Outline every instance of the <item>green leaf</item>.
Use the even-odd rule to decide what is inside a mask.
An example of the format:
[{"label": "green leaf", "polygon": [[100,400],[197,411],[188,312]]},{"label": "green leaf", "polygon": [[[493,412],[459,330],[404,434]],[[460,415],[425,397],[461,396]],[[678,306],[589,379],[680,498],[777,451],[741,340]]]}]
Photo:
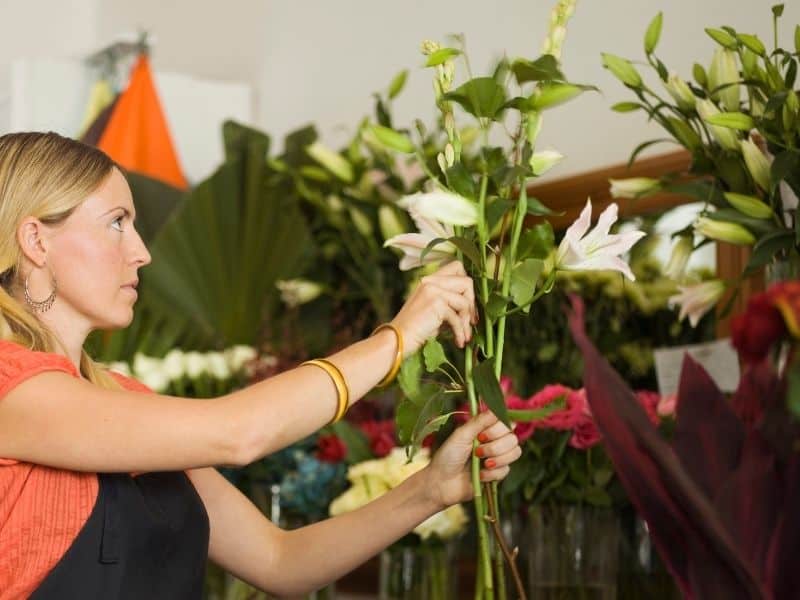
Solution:
[{"label": "green leaf", "polygon": [[562,410],[566,407],[566,399],[564,394],[555,398],[549,403],[541,408],[535,409],[519,410],[511,409],[508,411],[510,419],[515,422],[530,422],[542,420],[546,418],[557,411]]},{"label": "green leaf", "polygon": [[447,239],[443,238],[434,238],[429,242],[423,250],[420,255],[420,260],[423,261],[431,250],[438,245],[448,241]]},{"label": "green leaf", "polygon": [[417,423],[422,426],[417,430],[414,431],[412,442],[412,444],[416,450],[420,447],[427,436],[439,430],[449,419],[452,415],[460,413],[462,411],[454,411],[429,419],[425,424]]},{"label": "green leaf", "polygon": [[435,51],[429,55],[424,67],[432,67],[440,65],[454,57],[460,55],[461,51],[455,48],[445,47]]},{"label": "green leaf", "polygon": [[725,222],[731,222],[739,224],[748,229],[752,232],[760,235],[772,232],[776,230],[776,225],[771,221],[757,219],[747,216],[735,209],[723,208],[710,213],[706,216],[713,220]]},{"label": "green leaf", "polygon": [[509,299],[504,297],[496,292],[492,292],[487,302],[485,309],[488,317],[493,321],[497,319],[501,314],[505,312]]},{"label": "green leaf", "polygon": [[543,222],[523,231],[520,237],[518,248],[518,259],[535,258],[542,260],[546,259],[550,254],[555,244],[552,226],[549,222]]},{"label": "green leaf", "polygon": [[787,150],[776,155],[771,165],[770,172],[770,181],[772,190],[784,180],[792,173],[796,173],[800,168],[800,152]]},{"label": "green leaf", "polygon": [[398,405],[395,415],[396,430],[398,439],[402,445],[409,445],[413,438],[413,432],[421,411],[421,407],[406,399]]},{"label": "green leaf", "polygon": [[752,117],[746,114],[739,112],[726,112],[710,116],[705,121],[709,124],[728,128],[743,131],[748,131],[754,127],[754,121]]},{"label": "green leaf", "polygon": [[389,86],[388,93],[389,99],[393,99],[398,96],[403,89],[406,83],[408,74],[408,70],[402,70],[394,77]]},{"label": "green leaf", "polygon": [[398,151],[404,153],[413,153],[415,149],[411,140],[407,136],[392,129],[381,125],[372,125],[368,129],[380,143],[389,149]]},{"label": "green leaf", "polygon": [[736,35],[740,42],[751,51],[760,56],[766,56],[766,49],[764,45],[757,36],[749,34],[740,33]]},{"label": "green leaf", "polygon": [[705,31],[711,38],[724,47],[735,50],[737,46],[737,39],[732,35],[724,30],[711,28],[706,28]]},{"label": "green leaf", "polygon": [[534,110],[543,110],[563,104],[583,93],[587,87],[566,83],[551,82],[540,85],[538,90],[531,98],[530,102]]},{"label": "green leaf", "polygon": [[480,267],[481,263],[481,258],[477,246],[473,241],[463,237],[454,236],[448,239],[448,240],[460,250],[475,266]]},{"label": "green leaf", "polygon": [[603,490],[597,487],[590,487],[584,491],[583,498],[587,503],[593,506],[606,508],[611,507],[612,503],[610,495]]},{"label": "green leaf", "polygon": [[647,110],[645,106],[641,104],[636,102],[625,101],[623,102],[618,102],[611,106],[611,109],[616,112],[623,113],[631,112],[642,109]]},{"label": "green leaf", "polygon": [[520,85],[527,82],[536,81],[540,81],[563,80],[564,78],[558,67],[558,61],[551,54],[544,54],[534,61],[523,59],[519,59],[514,62],[511,67],[517,81]]},{"label": "green leaf", "polygon": [[647,148],[658,143],[673,142],[673,140],[666,138],[659,139],[649,140],[638,145],[631,154],[628,161],[627,166],[629,169],[640,153]]},{"label": "green leaf", "polygon": [[402,364],[397,379],[399,385],[404,394],[408,399],[417,396],[420,390],[420,381],[423,367],[421,354],[418,351],[405,359]]},{"label": "green leaf", "polygon": [[367,439],[364,433],[347,421],[341,420],[331,425],[331,430],[342,440],[347,449],[345,460],[348,464],[355,464],[372,458],[373,456]]},{"label": "green leaf", "polygon": [[663,16],[660,11],[650,23],[646,31],[644,42],[644,47],[646,54],[650,54],[654,52],[660,38],[662,27]]},{"label": "green leaf", "polygon": [[482,399],[493,413],[506,425],[510,426],[509,418],[502,391],[494,371],[493,360],[487,360],[473,367],[472,376],[478,396]]},{"label": "green leaf", "polygon": [[447,360],[443,346],[434,338],[430,338],[425,344],[423,348],[423,354],[426,371],[430,373],[434,372],[443,364],[447,362]]},{"label": "green leaf", "polygon": [[564,213],[557,213],[551,210],[535,197],[529,197],[527,200],[527,208],[526,210],[527,214],[538,216],[550,216]]},{"label": "green leaf", "polygon": [[475,199],[477,195],[474,182],[471,173],[462,163],[458,162],[448,169],[446,173],[447,181],[450,188],[458,194],[467,198]]},{"label": "green leaf", "polygon": [[610,482],[614,475],[614,470],[610,468],[599,468],[594,471],[593,478],[595,485],[602,488],[606,486]]},{"label": "green leaf", "polygon": [[510,288],[510,293],[514,303],[518,306],[524,306],[529,304],[534,295],[538,279],[543,269],[544,264],[543,260],[533,258],[529,258],[514,267],[512,271],[512,276]]},{"label": "green leaf", "polygon": [[461,105],[463,109],[474,116],[494,119],[505,105],[505,89],[501,86],[491,77],[478,77],[468,81],[455,90],[443,95],[443,99],[453,101]]},{"label": "green leaf", "polygon": [[412,431],[410,440],[411,450],[411,457],[418,450],[424,438],[423,432],[428,425],[439,416],[443,409],[444,397],[440,388],[428,398],[417,414],[417,418]]},{"label": "green leaf", "polygon": [[768,233],[760,238],[754,246],[750,258],[742,275],[747,276],[753,273],[761,267],[765,265],[773,259],[775,255],[782,251],[790,248],[794,246],[794,233],[790,231],[781,230]]}]

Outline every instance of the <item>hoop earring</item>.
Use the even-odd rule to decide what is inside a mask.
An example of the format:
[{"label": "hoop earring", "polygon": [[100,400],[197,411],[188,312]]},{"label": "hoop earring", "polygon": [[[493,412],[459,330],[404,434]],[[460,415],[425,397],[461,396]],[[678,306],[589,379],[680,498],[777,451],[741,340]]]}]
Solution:
[{"label": "hoop earring", "polygon": [[51,272],[51,277],[53,289],[48,297],[41,301],[37,301],[32,298],[29,291],[29,282],[30,272],[24,281],[24,297],[26,302],[34,312],[41,313],[48,311],[52,306],[56,298],[57,282],[54,275]]}]

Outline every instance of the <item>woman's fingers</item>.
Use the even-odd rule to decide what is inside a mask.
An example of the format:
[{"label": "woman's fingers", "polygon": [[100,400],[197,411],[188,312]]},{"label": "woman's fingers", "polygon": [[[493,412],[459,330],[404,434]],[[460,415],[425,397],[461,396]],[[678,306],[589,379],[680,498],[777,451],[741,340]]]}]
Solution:
[{"label": "woman's fingers", "polygon": [[425,285],[434,286],[439,289],[444,289],[461,295],[468,301],[470,313],[473,320],[477,313],[477,309],[475,303],[474,286],[471,278],[464,276],[450,276],[446,277],[435,274],[424,277],[420,282]]},{"label": "woman's fingers", "polygon": [[[453,327],[453,331],[457,338],[465,344],[472,336],[472,306],[468,300],[462,295],[447,290],[442,288],[436,287],[437,299],[446,303],[446,310],[453,310],[457,315],[457,327]],[[451,327],[454,325],[451,320]]]}]

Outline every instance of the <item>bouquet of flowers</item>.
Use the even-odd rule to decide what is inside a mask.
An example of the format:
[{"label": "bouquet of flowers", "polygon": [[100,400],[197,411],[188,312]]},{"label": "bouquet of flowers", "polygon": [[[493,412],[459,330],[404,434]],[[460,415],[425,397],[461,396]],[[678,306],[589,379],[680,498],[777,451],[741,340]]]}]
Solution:
[{"label": "bouquet of flowers", "polygon": [[[796,271],[800,242],[797,197],[800,192],[800,104],[795,86],[800,54],[800,27],[795,31],[795,52],[778,46],[777,23],[783,12],[783,4],[772,7],[775,35],[772,52],[756,35],[739,32],[731,27],[707,28],[706,33],[718,44],[708,68],[695,63],[692,82],[669,70],[656,54],[662,26],[661,12],[652,20],[643,42],[648,63],[655,71],[666,95],[648,85],[631,61],[611,54],[603,54],[604,66],[636,95],[636,101],[620,102],[611,108],[621,113],[641,111],[664,128],[671,138],[644,142],[633,151],[629,162],[633,162],[640,151],[656,143],[675,141],[691,153],[689,172],[672,174],[660,180],[644,178],[611,181],[611,193],[617,197],[642,197],[662,190],[692,196],[706,205],[694,224],[677,233],[670,272],[679,280],[692,249],[714,240],[753,248],[742,279],[763,266],[790,258]],[[693,321],[716,304],[730,282],[716,281],[684,286],[674,300]]]}]

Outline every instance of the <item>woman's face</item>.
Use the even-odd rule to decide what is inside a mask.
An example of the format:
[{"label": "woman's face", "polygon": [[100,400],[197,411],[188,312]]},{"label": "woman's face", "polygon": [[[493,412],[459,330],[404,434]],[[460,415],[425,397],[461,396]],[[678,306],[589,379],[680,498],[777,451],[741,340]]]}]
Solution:
[{"label": "woman's face", "polygon": [[[58,290],[56,304],[65,318],[81,318],[90,329],[112,329],[126,327],[133,319],[133,307],[137,297],[138,269],[150,263],[151,257],[134,226],[135,211],[129,186],[121,173],[115,168],[110,175],[64,222],[47,230],[47,263],[57,279]],[[46,291],[40,296],[34,296],[38,301],[47,295]]]}]

